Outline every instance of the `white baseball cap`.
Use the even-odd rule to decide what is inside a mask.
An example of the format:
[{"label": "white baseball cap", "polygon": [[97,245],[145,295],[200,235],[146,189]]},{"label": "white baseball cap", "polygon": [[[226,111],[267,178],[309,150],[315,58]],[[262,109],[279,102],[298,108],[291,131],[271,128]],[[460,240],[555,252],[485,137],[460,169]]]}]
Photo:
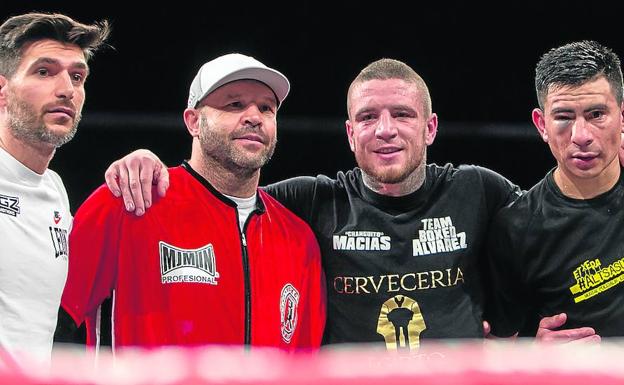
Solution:
[{"label": "white baseball cap", "polygon": [[236,53],[221,56],[206,63],[201,67],[192,82],[189,91],[188,108],[195,108],[199,102],[209,94],[218,88],[232,81],[247,79],[251,79],[259,81],[267,85],[275,94],[278,100],[278,108],[288,94],[290,89],[290,85],[288,80],[283,74],[278,71],[268,67],[252,57]]}]

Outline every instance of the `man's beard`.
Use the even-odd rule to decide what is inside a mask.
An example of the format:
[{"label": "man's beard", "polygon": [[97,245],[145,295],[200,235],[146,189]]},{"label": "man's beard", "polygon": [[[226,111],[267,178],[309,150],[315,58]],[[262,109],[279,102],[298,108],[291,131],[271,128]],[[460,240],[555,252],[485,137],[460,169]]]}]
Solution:
[{"label": "man's beard", "polygon": [[385,167],[376,165],[371,161],[356,154],[356,161],[358,165],[369,178],[376,183],[389,184],[395,184],[404,182],[414,176],[414,173],[423,168],[426,161],[426,154],[424,150],[419,154],[414,154],[410,155],[405,164],[401,165],[398,167]]},{"label": "man's beard", "polygon": [[58,148],[71,140],[74,136],[81,118],[81,113],[77,111],[72,126],[68,132],[55,132],[48,128],[43,121],[42,116],[38,114],[35,108],[30,104],[23,100],[19,100],[13,94],[13,97],[8,97],[9,101],[7,105],[8,119],[8,126],[12,134],[16,139],[33,144],[48,144]]},{"label": "man's beard", "polygon": [[219,129],[202,114],[200,118],[200,132],[199,139],[202,150],[205,156],[214,160],[224,168],[238,174],[251,174],[262,167],[269,161],[273,154],[276,146],[276,140],[269,144],[262,153],[254,154],[250,154],[236,147],[231,139],[245,133],[251,132],[260,135],[266,143],[270,139],[260,130],[254,126],[246,126],[229,133],[225,130]]}]

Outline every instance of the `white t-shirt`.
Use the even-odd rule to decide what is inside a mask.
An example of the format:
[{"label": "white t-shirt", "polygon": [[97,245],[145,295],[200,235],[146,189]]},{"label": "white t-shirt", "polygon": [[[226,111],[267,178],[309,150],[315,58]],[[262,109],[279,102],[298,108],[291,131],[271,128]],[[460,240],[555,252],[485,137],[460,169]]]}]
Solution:
[{"label": "white t-shirt", "polygon": [[67,274],[68,260],[68,237],[72,221],[67,194],[59,175],[49,169],[40,175],[27,168],[0,147],[0,344],[0,348],[14,355],[24,353],[37,360],[49,361],[60,301]]},{"label": "white t-shirt", "polygon": [[251,197],[247,198],[240,198],[227,195],[223,194],[229,198],[237,204],[237,208],[239,219],[239,226],[242,232],[245,223],[248,217],[255,208],[256,206],[257,194],[255,194]]}]

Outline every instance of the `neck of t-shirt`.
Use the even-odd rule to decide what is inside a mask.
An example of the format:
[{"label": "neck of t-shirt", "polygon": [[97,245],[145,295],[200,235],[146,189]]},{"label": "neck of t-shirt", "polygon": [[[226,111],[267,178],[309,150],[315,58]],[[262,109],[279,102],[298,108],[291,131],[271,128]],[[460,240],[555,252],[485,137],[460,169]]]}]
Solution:
[{"label": "neck of t-shirt", "polygon": [[242,198],[225,195],[225,196],[233,201],[237,206],[239,225],[241,231],[243,231],[243,227],[248,217],[255,208],[256,207],[257,195],[255,194],[248,198]]},{"label": "neck of t-shirt", "polygon": [[557,167],[552,175],[555,183],[563,195],[575,199],[591,199],[606,192],[611,190],[617,183],[620,178],[621,168],[618,157],[599,175],[593,178],[578,178],[573,175],[568,175],[561,167]]}]

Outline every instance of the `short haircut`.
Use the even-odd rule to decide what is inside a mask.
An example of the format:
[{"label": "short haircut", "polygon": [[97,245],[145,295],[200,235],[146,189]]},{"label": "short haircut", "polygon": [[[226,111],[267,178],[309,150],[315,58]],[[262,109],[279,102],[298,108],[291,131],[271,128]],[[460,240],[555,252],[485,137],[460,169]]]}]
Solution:
[{"label": "short haircut", "polygon": [[0,75],[7,77],[13,76],[21,60],[24,46],[32,42],[47,39],[55,40],[63,43],[76,45],[83,50],[86,60],[90,59],[93,55],[105,42],[110,32],[109,23],[105,20],[89,25],[80,23],[63,14],[28,13],[8,18],[0,27]]},{"label": "short haircut", "polygon": [[347,96],[347,110],[349,113],[350,105],[350,97],[355,87],[364,82],[372,80],[380,80],[399,79],[415,85],[422,95],[423,99],[423,111],[426,117],[432,114],[431,99],[427,85],[421,77],[408,65],[398,60],[386,58],[382,58],[371,63],[364,68],[356,77],[350,85]]},{"label": "short haircut", "polygon": [[602,76],[606,78],[617,101],[621,105],[623,98],[623,80],[620,59],[612,50],[594,41],[585,40],[571,43],[552,49],[542,56],[536,66],[535,85],[539,105],[543,110],[548,92],[553,87],[558,88],[566,86],[579,86]]}]

